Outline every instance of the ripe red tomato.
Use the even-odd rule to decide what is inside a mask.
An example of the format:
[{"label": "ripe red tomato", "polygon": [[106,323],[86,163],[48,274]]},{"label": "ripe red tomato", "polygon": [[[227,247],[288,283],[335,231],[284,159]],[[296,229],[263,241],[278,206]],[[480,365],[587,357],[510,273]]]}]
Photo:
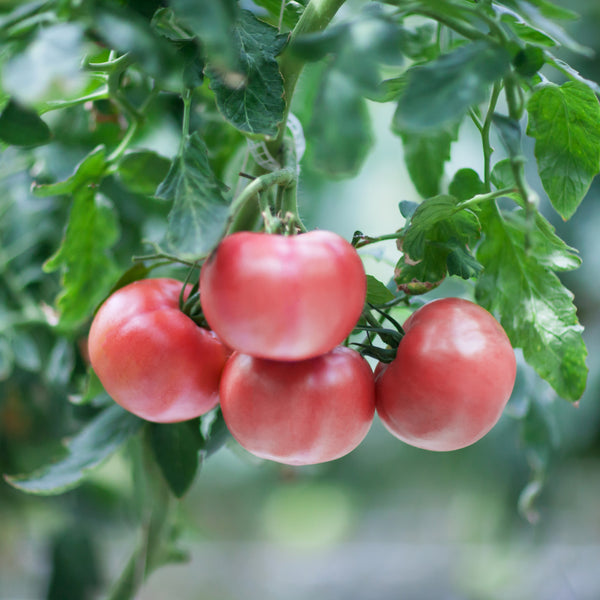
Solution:
[{"label": "ripe red tomato", "polygon": [[374,416],[374,381],[370,366],[356,351],[341,346],[324,355],[303,361],[290,362],[266,360],[235,352],[225,367],[220,387],[222,413],[229,430],[235,439],[250,452],[259,457],[291,465],[315,464],[340,458],[357,447],[367,434]]},{"label": "ripe red tomato", "polygon": [[516,374],[516,359],[507,335],[491,314],[481,307],[469,301],[456,298],[446,298],[434,301],[420,308],[408,318],[404,325],[405,335],[399,345],[395,360],[379,370],[376,379],[376,404],[379,417],[392,434],[411,445],[430,450],[443,451],[454,450],[470,445],[481,438],[496,424],[512,392]]},{"label": "ripe red tomato", "polygon": [[249,232],[239,232],[225,238],[203,265],[200,278],[201,302],[205,316],[211,327],[228,346],[245,354],[276,360],[302,360],[326,353],[342,342],[351,332],[360,317],[366,297],[366,277],[361,260],[352,245],[336,234],[328,231],[315,231],[304,234],[288,236]]},{"label": "ripe red tomato", "polygon": [[221,374],[229,353],[214,333],[198,326],[179,309],[179,296],[183,283],[172,279],[160,278],[138,281],[120,289],[110,296],[100,308],[93,321],[88,340],[89,353],[92,366],[109,395],[125,409],[149,421],[162,422],[176,422],[194,418],[212,409],[218,402],[218,390]]}]

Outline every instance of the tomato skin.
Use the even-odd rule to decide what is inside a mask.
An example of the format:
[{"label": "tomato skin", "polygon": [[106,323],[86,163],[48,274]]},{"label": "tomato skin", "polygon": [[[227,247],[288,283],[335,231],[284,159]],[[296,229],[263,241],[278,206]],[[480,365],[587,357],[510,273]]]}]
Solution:
[{"label": "tomato skin", "polygon": [[239,232],[226,237],[203,265],[200,278],[201,301],[206,319],[211,327],[228,346],[240,352],[267,359],[292,361],[315,357],[331,350],[349,335],[359,319],[366,298],[366,275],[360,258],[351,244],[336,234],[328,231],[314,231],[304,234],[288,236],[251,232]]},{"label": "tomato skin", "polygon": [[183,283],[172,279],[158,278],[138,281],[123,287],[110,296],[100,308],[92,323],[88,340],[89,353],[92,366],[109,395],[125,409],[147,420],[157,422],[176,422],[190,419],[205,413],[217,405],[220,376],[227,359],[228,351],[213,332],[199,327],[179,309],[179,297]]},{"label": "tomato skin", "polygon": [[221,382],[221,408],[225,422],[234,438],[251,453],[259,457],[290,465],[309,465],[334,460],[347,454],[358,446],[367,434],[374,417],[374,381],[370,366],[355,350],[341,346],[324,355],[304,361],[288,362],[266,360],[235,352],[226,365]]},{"label": "tomato skin", "polygon": [[413,313],[404,324],[405,335],[399,345],[397,355],[393,362],[378,371],[376,382],[376,404],[379,417],[391,433],[408,444],[428,450],[447,451],[466,447],[483,437],[498,421],[513,389],[516,373],[515,355],[507,335],[491,314],[481,307],[469,301],[456,298],[445,298],[430,302]]}]

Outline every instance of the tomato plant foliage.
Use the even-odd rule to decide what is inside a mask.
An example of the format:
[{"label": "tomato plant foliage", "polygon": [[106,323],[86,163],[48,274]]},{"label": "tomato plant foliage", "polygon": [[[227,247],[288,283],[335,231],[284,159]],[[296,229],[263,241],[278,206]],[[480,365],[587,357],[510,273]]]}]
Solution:
[{"label": "tomato plant foliage", "polygon": [[[378,134],[372,114],[385,104],[399,152],[418,202],[408,201],[398,191],[396,222],[382,224],[383,234],[359,230],[352,241],[357,251],[384,240],[396,240],[395,267],[384,277],[367,269],[366,305],[356,331],[369,330],[356,346],[382,357],[399,336],[381,325],[399,304],[412,311],[427,294],[449,280],[462,282],[466,295],[497,317],[515,349],[560,398],[574,403],[582,397],[587,381],[586,351],[573,294],[561,276],[581,265],[577,250],[559,237],[551,223],[555,215],[567,221],[577,212],[600,168],[600,87],[564,61],[564,57],[590,53],[565,28],[575,14],[547,0],[386,0],[347,4],[342,0],[134,0],[56,0],[21,2],[9,0],[0,8],[0,146],[0,236],[0,382],[9,398],[27,396],[40,382],[61,398],[61,414],[72,409],[81,419],[80,431],[58,426],[46,433],[53,439],[72,434],[64,459],[24,476],[31,465],[2,461],[8,480],[21,489],[41,494],[69,490],[117,449],[142,438],[167,492],[155,489],[156,497],[185,494],[203,460],[226,440],[227,432],[219,408],[181,424],[149,424],[121,413],[89,367],[85,339],[96,310],[109,295],[136,280],[155,276],[197,279],[199,269],[226,236],[245,230],[291,234],[305,229],[298,206],[297,189],[310,213],[311,197],[338,180],[362,174]],[[478,137],[477,150],[454,173],[453,150],[466,134]],[[185,308],[187,315],[206,327],[196,302],[201,295],[196,285]],[[138,585],[132,569],[114,598]],[[163,528],[165,504],[158,502],[153,523]],[[163,554],[150,553],[149,570],[160,564]],[[540,418],[523,430],[544,428]],[[27,412],[6,403],[11,415]]]}]

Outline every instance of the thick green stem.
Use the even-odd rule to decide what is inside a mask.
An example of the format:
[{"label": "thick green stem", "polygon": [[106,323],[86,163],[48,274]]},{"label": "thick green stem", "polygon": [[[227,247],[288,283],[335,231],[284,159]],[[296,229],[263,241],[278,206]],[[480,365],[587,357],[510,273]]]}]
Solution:
[{"label": "thick green stem", "polygon": [[186,139],[189,134],[190,127],[191,109],[191,105],[192,93],[190,89],[186,89],[183,95],[183,100],[184,110],[182,126],[182,144],[184,144]]},{"label": "thick green stem", "polygon": [[494,85],[485,119],[482,125],[481,133],[483,148],[484,172],[484,182],[485,188],[488,192],[491,191],[491,158],[493,151],[490,140],[490,132],[493,116],[502,87],[501,83],[496,82]]},{"label": "thick green stem", "polygon": [[[308,4],[290,36],[290,45],[300,35],[324,30],[346,0],[311,0]],[[280,63],[280,69],[284,82],[284,97],[286,101],[286,108],[278,138],[269,144],[269,150],[273,156],[277,155],[282,145],[285,133],[287,118],[295,88],[305,63],[291,52],[283,52]]]}]

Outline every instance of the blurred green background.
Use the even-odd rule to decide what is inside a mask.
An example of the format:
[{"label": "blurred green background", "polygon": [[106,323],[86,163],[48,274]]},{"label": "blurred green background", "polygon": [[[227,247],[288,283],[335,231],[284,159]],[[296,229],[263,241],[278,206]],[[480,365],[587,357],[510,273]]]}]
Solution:
[{"label": "blurred green background", "polygon": [[[574,293],[589,352],[590,375],[586,392],[577,409],[560,400],[521,362],[514,397],[496,429],[471,448],[441,455],[406,446],[387,433],[377,419],[363,444],[346,458],[315,467],[293,468],[257,461],[232,442],[209,460],[179,507],[183,547],[189,554],[189,561],[157,570],[137,597],[141,600],[254,600],[361,599],[514,600],[597,600],[600,596],[600,409],[600,183],[596,182],[575,217],[566,224],[546,211],[562,238],[581,252],[583,267],[563,278]],[[83,337],[58,338],[45,324],[59,281],[41,270],[42,263],[55,251],[68,208],[59,198],[33,198],[30,193],[31,176],[61,179],[69,175],[85,148],[120,134],[119,124],[110,118],[79,122],[80,112],[51,114],[59,139],[29,156],[8,148],[0,157],[0,471],[15,473],[29,470],[60,454],[59,439],[76,431],[94,409],[68,402],[80,393],[85,371]],[[128,456],[124,451],[109,461],[79,489],[54,498],[27,496],[0,482],[0,600],[68,600],[101,598],[104,586],[120,573],[139,535]],[[356,228],[377,236],[399,226],[398,201],[418,199],[403,166],[400,141],[387,131],[391,116],[386,106],[371,105],[377,144],[360,174],[351,181],[325,183],[309,163],[302,168],[300,202],[308,226],[329,228],[349,238]],[[167,211],[159,202],[150,205],[112,179],[102,191],[109,198],[126,199],[117,254],[126,265],[135,239],[152,236]],[[175,109],[166,101],[156,107],[155,126],[140,144],[168,156],[176,150],[178,130]],[[590,0],[567,3],[583,17],[569,27],[577,40],[600,51],[600,5]],[[474,132],[465,125],[446,172],[467,166],[477,170],[480,161]],[[363,255],[368,268],[385,272],[394,256],[393,244]],[[600,59],[568,56],[585,76],[600,82]],[[437,290],[440,295],[468,293],[463,284],[450,281]],[[9,331],[15,313],[23,315],[25,325]],[[527,175],[543,197],[533,169]],[[69,72],[61,72],[59,81],[70,82]]]}]

